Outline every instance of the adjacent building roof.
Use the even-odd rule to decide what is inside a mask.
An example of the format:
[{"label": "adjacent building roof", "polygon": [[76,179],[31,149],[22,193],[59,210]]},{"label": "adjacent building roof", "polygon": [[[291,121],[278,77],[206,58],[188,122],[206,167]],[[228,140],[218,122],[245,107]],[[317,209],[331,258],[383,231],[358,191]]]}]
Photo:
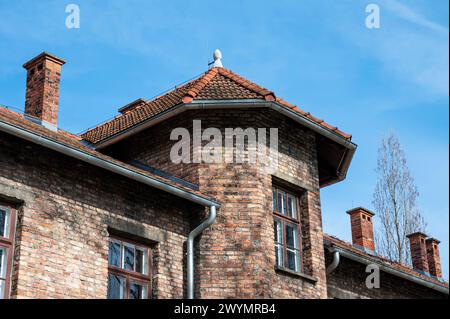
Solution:
[{"label": "adjacent building roof", "polygon": [[145,177],[155,181],[161,182],[161,185],[167,185],[179,190],[178,194],[185,195],[192,195],[193,198],[202,199],[206,202],[219,206],[217,202],[212,198],[169,178],[165,178],[148,170],[141,169],[110,157],[92,149],[83,144],[82,139],[78,136],[60,129],[56,132],[48,129],[41,125],[35,123],[23,115],[6,108],[0,106],[0,131],[5,130],[9,127],[16,128],[25,132],[31,133],[49,141],[55,142],[73,150],[81,152],[87,155],[98,159],[135,174],[139,175],[139,177]]},{"label": "adjacent building roof", "polygon": [[121,109],[122,114],[111,120],[85,132],[81,135],[83,139],[87,140],[95,144],[153,117],[160,113],[180,104],[185,103],[190,103],[194,101],[211,100],[263,100],[276,102],[291,109],[302,116],[335,133],[345,139],[350,140],[352,136],[344,132],[320,119],[316,118],[309,113],[303,111],[296,106],[287,102],[280,98],[276,97],[274,93],[224,68],[216,67],[209,70],[199,77],[152,100],[148,101],[137,100],[142,103],[132,103]]},{"label": "adjacent building roof", "polygon": [[448,291],[449,285],[447,282],[441,281],[434,277],[423,274],[414,270],[412,267],[396,262],[390,260],[377,255],[373,255],[359,249],[353,246],[352,244],[330,235],[324,234],[324,240],[325,246],[331,246],[338,247],[358,256],[365,258],[374,262],[396,270],[405,274],[421,279],[432,284],[446,288]]}]

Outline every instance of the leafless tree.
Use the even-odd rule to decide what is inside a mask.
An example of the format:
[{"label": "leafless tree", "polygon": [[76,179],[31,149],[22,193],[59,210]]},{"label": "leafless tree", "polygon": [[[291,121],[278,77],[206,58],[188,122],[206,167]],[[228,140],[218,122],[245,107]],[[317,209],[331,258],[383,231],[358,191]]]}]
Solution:
[{"label": "leafless tree", "polygon": [[416,203],[419,194],[413,178],[407,165],[405,154],[401,147],[399,140],[394,134],[391,134],[382,140],[378,151],[377,170],[378,178],[373,197],[373,203],[379,218],[380,223],[375,232],[375,238],[377,250],[379,254],[392,260],[406,264],[410,264],[410,256],[409,245],[406,235],[418,231],[425,232],[426,224],[421,211],[417,208]]}]

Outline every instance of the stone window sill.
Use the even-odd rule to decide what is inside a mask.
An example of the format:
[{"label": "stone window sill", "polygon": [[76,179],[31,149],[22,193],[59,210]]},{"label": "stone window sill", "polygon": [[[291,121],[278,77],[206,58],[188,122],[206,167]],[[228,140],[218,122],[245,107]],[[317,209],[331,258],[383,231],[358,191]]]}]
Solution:
[{"label": "stone window sill", "polygon": [[294,271],[287,268],[281,267],[275,267],[275,271],[282,274],[287,275],[298,278],[300,278],[304,279],[313,283],[315,283],[317,282],[317,278],[311,276],[303,273]]}]

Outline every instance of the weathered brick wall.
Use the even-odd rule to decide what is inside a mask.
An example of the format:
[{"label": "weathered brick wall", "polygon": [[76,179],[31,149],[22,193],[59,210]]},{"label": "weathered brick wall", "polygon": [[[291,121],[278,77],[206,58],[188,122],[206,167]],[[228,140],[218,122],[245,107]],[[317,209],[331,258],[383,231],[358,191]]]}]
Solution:
[{"label": "weathered brick wall", "polygon": [[[366,279],[369,274],[365,272],[366,266],[351,260],[342,257],[339,265],[333,272],[327,276],[328,294],[328,298],[347,299],[405,299],[412,298],[416,299],[429,298],[446,298],[448,297],[436,291],[414,283],[380,271],[380,289],[368,289],[365,283]],[[327,265],[331,263],[332,257],[330,253],[326,252],[326,261]]]},{"label": "weathered brick wall", "polygon": [[[200,259],[198,257],[197,296],[204,298],[253,298],[257,297],[286,298],[326,298],[326,288],[319,186],[315,134],[308,130],[304,130],[291,120],[269,109],[238,110],[218,110],[189,111],[136,135],[106,152],[124,160],[136,159],[154,167],[166,170],[178,176],[198,183],[201,191],[213,196],[222,204],[215,224],[203,233],[200,243]],[[193,119],[202,120],[202,128],[214,127],[220,129],[224,137],[224,128],[272,128],[279,128],[279,168],[273,175],[279,179],[286,181],[296,188],[304,188],[308,190],[305,200],[307,209],[302,212],[302,227],[305,269],[306,274],[316,278],[317,282],[299,276],[275,271],[274,240],[272,206],[272,176],[259,165],[249,164],[187,164],[175,165],[169,162],[170,149],[175,141],[169,141],[171,129],[178,127],[191,128]]]},{"label": "weathered brick wall", "polygon": [[156,256],[154,263],[154,298],[182,298],[185,292],[184,243],[193,223],[197,223],[203,208],[168,194],[126,179],[0,132],[0,194],[3,200],[8,199],[22,202],[16,235],[16,243],[12,289],[12,298],[105,298],[107,286],[108,227],[128,232],[151,242]]}]

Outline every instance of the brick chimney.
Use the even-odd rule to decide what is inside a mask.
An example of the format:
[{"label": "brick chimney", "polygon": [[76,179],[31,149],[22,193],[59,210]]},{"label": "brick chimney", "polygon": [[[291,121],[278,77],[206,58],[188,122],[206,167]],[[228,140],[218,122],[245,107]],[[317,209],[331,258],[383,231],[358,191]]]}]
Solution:
[{"label": "brick chimney", "polygon": [[27,71],[26,93],[25,110],[25,114],[30,119],[43,125],[51,129],[57,130],[59,102],[61,67],[66,63],[61,59],[48,53],[44,52],[26,63],[23,66]]},{"label": "brick chimney", "polygon": [[353,245],[357,246],[362,249],[366,251],[374,253],[375,249],[374,239],[373,224],[373,217],[375,214],[367,209],[362,207],[357,207],[346,212],[350,215],[352,236]]},{"label": "brick chimney", "polygon": [[421,232],[417,232],[406,236],[410,242],[410,247],[412,263],[414,269],[420,271],[424,273],[429,273],[429,270],[427,258],[426,239],[427,235]]},{"label": "brick chimney", "polygon": [[441,263],[440,261],[439,248],[438,246],[440,242],[436,239],[432,238],[427,238],[426,241],[427,260],[430,274],[435,277],[440,278],[442,277]]}]

